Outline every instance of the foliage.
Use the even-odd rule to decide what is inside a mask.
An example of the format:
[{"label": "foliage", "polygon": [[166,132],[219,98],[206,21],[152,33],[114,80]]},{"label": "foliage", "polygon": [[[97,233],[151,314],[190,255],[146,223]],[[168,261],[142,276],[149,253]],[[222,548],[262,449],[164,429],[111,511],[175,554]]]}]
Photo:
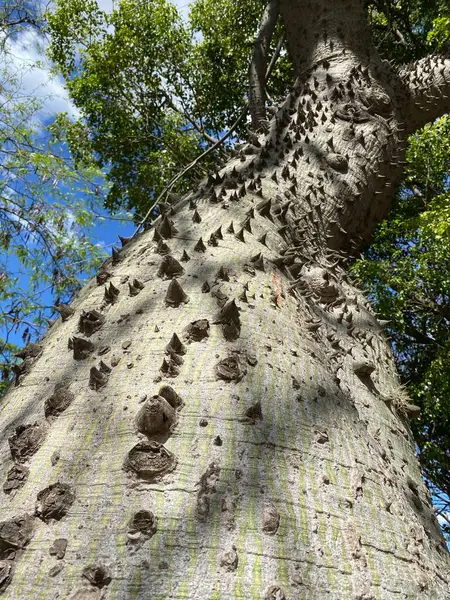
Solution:
[{"label": "foliage", "polygon": [[[78,132],[71,136],[73,153],[78,157],[90,155],[98,166],[106,168],[111,186],[107,202],[108,207],[127,206],[144,215],[172,177],[215,141],[236,119],[245,104],[248,68],[259,19],[264,3],[260,0],[237,4],[228,0],[199,0],[192,5],[190,25],[185,25],[174,7],[166,0],[153,0],[143,3],[138,0],[122,0],[111,14],[100,11],[94,0],[58,0],[56,12],[48,16],[51,39],[50,54],[66,78],[68,89],[75,104],[82,112],[83,120],[67,127]],[[207,170],[220,160],[220,152],[213,152],[201,167],[188,172],[172,190],[178,193],[185,192],[204,176]],[[290,67],[285,53],[269,86],[269,93],[278,99],[286,89]],[[246,135],[245,124],[236,131],[239,138]],[[276,44],[280,36],[279,30],[272,44]]]},{"label": "foliage", "polygon": [[[204,119],[207,127],[218,132],[231,126],[244,106],[248,83],[248,70],[261,16],[266,2],[259,0],[240,2],[205,0],[198,0],[192,4],[190,16],[191,27],[200,40],[194,45],[192,64],[195,69],[194,87],[198,101],[195,115]],[[285,48],[267,85],[267,92],[272,104],[285,96],[288,87],[292,81],[292,66]],[[282,36],[282,30],[279,26],[271,43],[271,54]],[[241,137],[246,138],[246,130],[244,126],[239,131]]]},{"label": "foliage", "polygon": [[[9,52],[8,39],[0,50],[1,105],[0,110],[0,369],[1,373],[0,396],[11,379],[11,368],[18,345],[37,339],[47,326],[46,317],[52,317],[52,305],[69,301],[81,286],[80,277],[96,268],[103,253],[90,239],[89,231],[93,223],[93,208],[102,204],[103,200],[99,197],[102,181],[97,170],[75,171],[68,155],[63,135],[56,126],[45,125],[44,98],[24,93],[23,80],[26,69],[34,69],[37,65],[26,66],[19,64]],[[39,22],[30,5],[17,4],[14,12],[12,3],[5,3],[0,12],[0,21],[11,39],[16,39],[24,26],[38,27]]]},{"label": "foliage", "polygon": [[443,49],[445,35],[448,35],[448,28],[445,34],[445,24],[447,19],[443,16],[448,12],[448,4],[446,0],[368,0],[365,5],[374,36],[375,43],[380,53],[384,53],[389,59],[400,63],[421,58],[433,50]]},{"label": "foliage", "polygon": [[448,51],[450,47],[450,11],[447,7],[447,11],[433,21],[433,28],[428,32],[427,39],[430,45],[436,46],[441,51]]},{"label": "foliage", "polygon": [[44,21],[40,3],[29,0],[2,0],[0,8],[0,47],[3,52],[8,40],[12,36],[16,36],[21,32],[30,28],[39,30],[43,25]]},{"label": "foliage", "polygon": [[[164,0],[156,0],[144,3],[131,0],[125,0],[110,14],[100,11],[94,1],[73,0],[60,2],[54,15],[49,15],[49,28],[52,34],[51,55],[66,78],[68,88],[75,105],[82,109],[83,121],[68,126],[72,150],[79,160],[90,156],[98,166],[106,168],[111,185],[107,202],[107,207],[128,206],[145,213],[155,197],[181,166],[188,163],[201,152],[206,142],[204,137],[185,116],[184,110],[192,106],[191,70],[188,63],[191,47],[189,35],[174,7]],[[206,171],[202,170],[189,174],[175,191],[182,192]]]}]

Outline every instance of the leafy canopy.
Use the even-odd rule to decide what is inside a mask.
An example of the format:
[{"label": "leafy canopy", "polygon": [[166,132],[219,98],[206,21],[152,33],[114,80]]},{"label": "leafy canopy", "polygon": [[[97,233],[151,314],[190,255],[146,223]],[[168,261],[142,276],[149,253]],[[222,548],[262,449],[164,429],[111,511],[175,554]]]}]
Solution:
[{"label": "leafy canopy", "polygon": [[[83,120],[67,127],[77,132],[71,136],[73,154],[80,159],[89,157],[99,166],[106,169],[111,186],[107,202],[108,207],[125,206],[144,214],[172,177],[214,142],[236,119],[245,104],[248,66],[260,16],[264,6],[262,0],[253,0],[243,3],[203,0],[193,3],[189,25],[182,21],[174,6],[165,0],[153,0],[143,3],[137,0],[122,0],[110,14],[100,11],[94,0],[58,0],[56,12],[48,17],[51,36],[50,54],[66,78],[71,97],[82,112]],[[174,192],[182,193],[194,186],[223,155],[223,151],[215,151],[198,167],[188,172],[174,188]],[[268,92],[278,99],[284,93],[289,82],[289,62],[285,57],[278,65]],[[247,134],[243,125],[236,133],[242,138]],[[276,32],[274,45],[282,33]]]}]

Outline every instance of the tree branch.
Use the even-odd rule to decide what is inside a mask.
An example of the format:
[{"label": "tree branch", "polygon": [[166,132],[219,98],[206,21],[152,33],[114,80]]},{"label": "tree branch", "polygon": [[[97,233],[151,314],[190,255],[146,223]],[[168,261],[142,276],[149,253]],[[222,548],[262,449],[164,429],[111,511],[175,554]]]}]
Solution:
[{"label": "tree branch", "polygon": [[409,93],[409,100],[406,104],[404,111],[404,116],[408,133],[411,133],[427,123],[450,111],[450,59],[439,56],[428,56],[402,69],[399,74]]},{"label": "tree branch", "polygon": [[202,135],[209,144],[216,144],[218,140],[209,135],[203,128],[198,125],[193,117],[191,117],[185,109],[182,110],[178,108],[170,96],[166,91],[163,91],[163,94],[169,106],[176,112],[184,117],[193,127],[196,131]]},{"label": "tree branch", "polygon": [[434,300],[427,299],[422,297],[418,294],[412,294],[412,299],[415,304],[428,311],[432,312],[448,321],[450,318],[450,310],[448,306],[439,304]]},{"label": "tree branch", "polygon": [[[143,219],[139,223],[131,238],[135,237],[149,217],[151,212],[154,208],[156,206],[161,203],[162,198],[168,194],[175,183],[189,171],[199,163],[203,158],[222,145],[234,131],[242,120],[244,119],[248,111],[248,106],[245,106],[229,130],[212,146],[205,150],[202,154],[197,157],[186,167],[171,179],[168,184],[161,193],[156,200],[151,206]],[[184,198],[181,202],[185,202]]]},{"label": "tree branch", "polygon": [[409,337],[414,339],[417,344],[430,346],[432,345],[436,345],[436,340],[433,339],[419,331],[419,330],[410,324],[405,324],[405,334]]},{"label": "tree branch", "polygon": [[28,16],[24,16],[24,17],[14,20],[0,19],[0,29],[8,29],[17,26],[21,25],[26,24],[32,25],[37,27],[38,25],[36,20]]},{"label": "tree branch", "polygon": [[278,17],[278,4],[277,0],[270,0],[265,9],[263,14],[257,39],[255,40],[253,54],[249,70],[249,108],[252,121],[252,128],[256,131],[260,130],[266,118],[265,102],[266,100],[266,91],[265,87],[266,81],[267,56],[270,44],[276,25]]}]

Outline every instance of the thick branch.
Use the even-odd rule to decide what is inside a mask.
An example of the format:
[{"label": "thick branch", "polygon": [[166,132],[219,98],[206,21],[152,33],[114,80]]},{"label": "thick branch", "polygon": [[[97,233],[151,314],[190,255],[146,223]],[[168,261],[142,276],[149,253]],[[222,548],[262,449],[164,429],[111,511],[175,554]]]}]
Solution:
[{"label": "thick branch", "polygon": [[249,70],[249,106],[252,122],[252,126],[255,131],[259,130],[266,119],[265,100],[266,102],[266,80],[267,58],[270,43],[276,26],[278,15],[278,4],[277,0],[270,0],[265,9],[262,19],[258,36],[255,42],[252,59]]},{"label": "thick branch", "polygon": [[439,56],[429,56],[411,64],[399,73],[409,92],[410,99],[405,108],[405,117],[406,125],[410,133],[429,122],[450,111],[450,60]]}]

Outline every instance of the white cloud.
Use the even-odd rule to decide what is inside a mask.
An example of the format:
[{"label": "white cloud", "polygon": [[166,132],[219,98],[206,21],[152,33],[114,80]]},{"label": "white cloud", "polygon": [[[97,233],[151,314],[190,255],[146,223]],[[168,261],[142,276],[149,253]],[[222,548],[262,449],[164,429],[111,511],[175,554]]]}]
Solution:
[{"label": "white cloud", "polygon": [[42,108],[38,111],[37,118],[43,120],[59,111],[67,111],[72,118],[79,116],[77,110],[69,99],[67,91],[64,87],[64,81],[62,77],[55,77],[50,73],[51,65],[45,54],[47,41],[35,32],[29,30],[23,32],[15,39],[9,38],[6,43],[6,51],[9,62],[8,69],[20,76],[20,94],[26,97],[33,97],[42,101]]},{"label": "white cloud", "polygon": [[[6,47],[10,60],[11,69],[20,74],[21,83],[20,92],[25,97],[34,97],[42,101],[42,107],[35,116],[37,120],[43,122],[58,112],[66,111],[75,120],[79,115],[79,111],[72,103],[64,86],[64,81],[61,75],[57,77],[51,74],[51,64],[45,53],[49,41],[33,30],[24,30],[15,39],[9,38],[6,43]],[[179,10],[182,17],[186,19],[189,11],[189,2],[185,0],[172,0]],[[110,13],[119,0],[97,0],[100,9]],[[48,3],[42,0],[43,5]]]}]

